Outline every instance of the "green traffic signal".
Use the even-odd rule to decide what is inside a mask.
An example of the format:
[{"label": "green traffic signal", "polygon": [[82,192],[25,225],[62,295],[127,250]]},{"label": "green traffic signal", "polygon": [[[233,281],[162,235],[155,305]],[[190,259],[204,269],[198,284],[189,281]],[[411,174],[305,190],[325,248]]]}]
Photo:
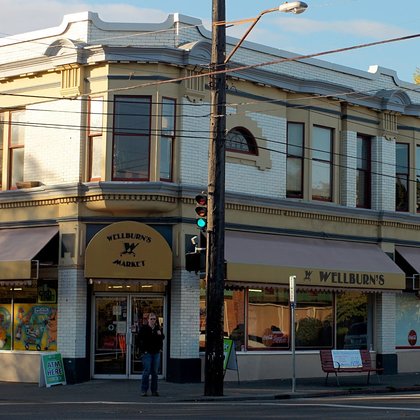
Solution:
[{"label": "green traffic signal", "polygon": [[202,230],[206,229],[207,225],[207,195],[203,194],[198,194],[195,198],[196,205],[195,212],[197,216],[196,222],[196,226]]},{"label": "green traffic signal", "polygon": [[201,229],[204,229],[206,227],[207,223],[205,219],[201,218],[197,219],[196,222],[197,226]]}]

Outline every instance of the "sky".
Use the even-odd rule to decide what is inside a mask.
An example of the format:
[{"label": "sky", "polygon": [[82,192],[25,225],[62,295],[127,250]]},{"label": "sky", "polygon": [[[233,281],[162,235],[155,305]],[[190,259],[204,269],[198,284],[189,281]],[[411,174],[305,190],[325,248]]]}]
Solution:
[{"label": "sky", "polygon": [[[309,7],[303,14],[270,13],[262,17],[247,39],[251,41],[303,55],[312,54],[417,34],[420,34],[420,0],[403,1],[389,0],[305,0]],[[64,15],[88,10],[97,13],[102,20],[109,22],[163,22],[169,13],[180,13],[201,19],[210,31],[212,0],[126,0],[118,2],[117,0],[0,0],[0,37],[8,36],[40,29],[59,26]],[[322,56],[323,60],[367,71],[371,65],[378,65],[396,71],[400,80],[413,82],[413,75],[420,66],[420,37],[409,40],[401,41]],[[284,1],[266,0],[226,0],[226,21],[256,17],[261,11],[279,6]],[[228,31],[228,35],[240,38],[247,29],[247,24],[233,26]]]}]

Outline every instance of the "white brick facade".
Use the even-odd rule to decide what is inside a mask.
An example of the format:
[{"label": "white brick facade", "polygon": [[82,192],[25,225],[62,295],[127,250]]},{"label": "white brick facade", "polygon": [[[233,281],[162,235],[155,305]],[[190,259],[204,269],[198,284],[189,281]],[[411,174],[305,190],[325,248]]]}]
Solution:
[{"label": "white brick facade", "polygon": [[30,122],[36,122],[27,125],[25,132],[24,167],[24,180],[41,180],[46,184],[60,184],[80,181],[81,177],[84,152],[84,147],[85,130],[78,127],[86,127],[86,113],[82,111],[83,100],[61,100],[28,106],[25,113],[25,118]]},{"label": "white brick facade", "polygon": [[340,203],[345,206],[352,207],[356,207],[356,180],[357,158],[356,160],[357,152],[357,133],[346,131],[341,132],[340,168],[341,175],[340,180]]},{"label": "white brick facade", "polygon": [[375,137],[372,142],[372,208],[376,210],[395,211],[395,156],[395,140],[387,139],[383,137]]},{"label": "white brick facade", "polygon": [[84,271],[75,269],[59,269],[58,290],[58,339],[57,348],[63,357],[71,359],[86,357],[86,322],[88,315],[86,311],[87,307],[87,281],[84,275]]},{"label": "white brick facade", "polygon": [[184,270],[175,270],[171,282],[171,301],[170,318],[171,342],[170,357],[176,359],[199,358],[200,312],[200,283],[195,273],[189,273]]},{"label": "white brick facade", "polygon": [[395,293],[389,292],[384,292],[376,295],[376,307],[374,319],[375,319],[375,330],[376,334],[375,339],[377,352],[383,354],[395,354],[395,344],[396,324],[395,320],[396,308],[396,297]]}]

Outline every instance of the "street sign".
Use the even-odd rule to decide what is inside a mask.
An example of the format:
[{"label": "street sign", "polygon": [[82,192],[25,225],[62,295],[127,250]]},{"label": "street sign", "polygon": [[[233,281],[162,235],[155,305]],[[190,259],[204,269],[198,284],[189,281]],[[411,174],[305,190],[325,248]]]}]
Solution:
[{"label": "street sign", "polygon": [[61,354],[55,352],[53,353],[42,353],[41,356],[40,379],[39,384],[40,387],[44,386],[48,387],[59,384],[66,385],[66,380],[63,362]]},{"label": "street sign", "polygon": [[295,303],[295,290],[296,280],[296,276],[290,276],[289,278],[290,296],[290,303],[293,304]]}]

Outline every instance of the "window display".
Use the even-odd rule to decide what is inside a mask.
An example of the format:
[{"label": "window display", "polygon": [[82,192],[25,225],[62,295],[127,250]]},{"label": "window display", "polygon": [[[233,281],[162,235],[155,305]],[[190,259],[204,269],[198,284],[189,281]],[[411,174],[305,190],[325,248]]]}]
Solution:
[{"label": "window display", "polygon": [[4,286],[0,288],[0,350],[43,351],[57,351],[57,281],[45,281],[39,280],[35,286],[10,287]]}]

